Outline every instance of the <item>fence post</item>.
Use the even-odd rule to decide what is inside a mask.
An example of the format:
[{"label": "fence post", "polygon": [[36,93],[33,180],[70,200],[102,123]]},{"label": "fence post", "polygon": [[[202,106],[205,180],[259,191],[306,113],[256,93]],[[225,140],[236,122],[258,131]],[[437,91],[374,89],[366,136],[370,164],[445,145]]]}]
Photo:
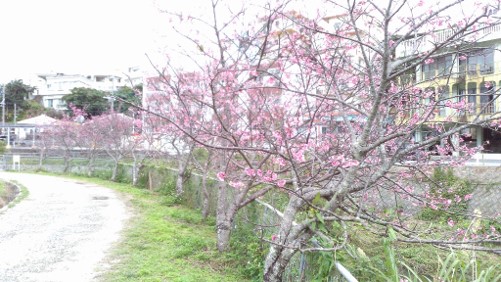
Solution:
[{"label": "fence post", "polygon": [[343,266],[338,262],[335,262],[336,267],[343,277],[349,282],[358,282],[358,280]]}]

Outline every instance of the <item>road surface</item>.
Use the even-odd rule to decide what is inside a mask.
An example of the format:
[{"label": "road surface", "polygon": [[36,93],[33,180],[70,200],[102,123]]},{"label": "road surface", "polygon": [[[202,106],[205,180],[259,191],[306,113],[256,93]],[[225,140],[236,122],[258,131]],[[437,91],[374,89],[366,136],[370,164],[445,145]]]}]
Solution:
[{"label": "road surface", "polygon": [[130,214],[123,200],[116,192],[96,185],[48,176],[0,172],[0,178],[17,181],[29,190],[29,196],[13,207],[0,212],[0,281],[16,282],[44,281],[99,281],[99,274],[107,267],[107,256],[111,248],[120,238],[120,234]]}]

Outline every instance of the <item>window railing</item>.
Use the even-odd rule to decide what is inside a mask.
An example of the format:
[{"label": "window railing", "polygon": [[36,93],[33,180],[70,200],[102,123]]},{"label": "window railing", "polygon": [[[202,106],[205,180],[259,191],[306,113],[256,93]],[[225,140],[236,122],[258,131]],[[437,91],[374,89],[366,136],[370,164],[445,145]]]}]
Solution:
[{"label": "window railing", "polygon": [[468,38],[476,36],[478,41],[488,40],[495,36],[496,38],[500,32],[501,34],[501,23],[494,24],[484,24],[476,27],[477,29],[477,33],[470,29],[462,33],[456,34],[454,30],[449,28],[449,29],[438,30],[430,34],[412,37],[403,41],[397,48],[397,52],[398,56],[406,56],[431,49],[435,46],[448,40],[452,40],[460,38],[464,36]]},{"label": "window railing", "polygon": [[480,103],[476,108],[476,113],[479,114],[491,114],[495,112],[495,109],[493,101],[485,103]]}]

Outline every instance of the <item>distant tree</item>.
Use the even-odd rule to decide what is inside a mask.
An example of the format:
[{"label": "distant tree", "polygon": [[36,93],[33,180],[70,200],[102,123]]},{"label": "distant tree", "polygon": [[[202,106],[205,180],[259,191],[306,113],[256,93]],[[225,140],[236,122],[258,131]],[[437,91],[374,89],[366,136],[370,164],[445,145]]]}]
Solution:
[{"label": "distant tree", "polygon": [[17,116],[22,115],[24,111],[30,109],[33,105],[26,100],[31,96],[36,89],[36,87],[26,84],[21,80],[14,80],[10,82],[5,85],[5,93],[6,113],[7,111],[6,118],[8,120],[14,120],[14,108],[17,107]]},{"label": "distant tree", "polygon": [[121,113],[125,113],[129,110],[130,104],[139,105],[141,104],[141,97],[140,93],[142,93],[142,85],[137,85],[132,88],[128,86],[124,86],[119,88],[113,95],[117,97],[117,103],[114,104],[114,110]]},{"label": "distant tree", "polygon": [[41,138],[40,143],[40,151],[39,168],[41,168],[47,150],[51,149],[56,151],[58,155],[63,158],[64,164],[63,172],[68,172],[70,168],[71,153],[74,147],[81,144],[84,135],[82,133],[82,127],[80,124],[76,123],[67,117],[53,124],[44,130],[40,135]]},{"label": "distant tree", "polygon": [[134,134],[135,128],[140,128],[141,125],[139,121],[119,113],[104,114],[93,119],[84,125],[84,129],[87,126],[92,129],[93,133],[97,138],[98,146],[104,150],[113,161],[112,175],[110,180],[115,181],[117,180],[118,168],[119,163],[123,158],[130,157],[133,151],[137,149],[141,142],[140,136]]},{"label": "distant tree", "polygon": [[27,100],[23,109],[22,112],[18,113],[17,117],[18,119],[19,120],[32,117],[37,116],[46,112],[48,111],[43,107],[43,105],[38,102],[34,100]]},{"label": "distant tree", "polygon": [[79,87],[71,89],[71,94],[64,96],[63,99],[68,106],[68,110],[71,110],[70,104],[86,112],[88,118],[100,115],[109,110],[109,102],[105,99],[106,93],[102,91],[95,89],[89,88]]}]

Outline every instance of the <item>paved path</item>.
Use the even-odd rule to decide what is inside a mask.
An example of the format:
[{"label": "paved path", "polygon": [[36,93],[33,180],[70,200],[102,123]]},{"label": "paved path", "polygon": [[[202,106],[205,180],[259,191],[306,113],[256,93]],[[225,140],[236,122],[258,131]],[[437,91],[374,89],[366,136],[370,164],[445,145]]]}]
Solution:
[{"label": "paved path", "polygon": [[0,172],[0,178],[17,181],[29,189],[29,196],[12,208],[0,212],[0,281],[4,282],[55,281],[98,281],[99,271],[106,268],[106,255],[113,243],[118,241],[120,233],[130,214],[125,204],[114,191],[91,184],[77,182],[55,177],[24,174],[11,174]]}]

